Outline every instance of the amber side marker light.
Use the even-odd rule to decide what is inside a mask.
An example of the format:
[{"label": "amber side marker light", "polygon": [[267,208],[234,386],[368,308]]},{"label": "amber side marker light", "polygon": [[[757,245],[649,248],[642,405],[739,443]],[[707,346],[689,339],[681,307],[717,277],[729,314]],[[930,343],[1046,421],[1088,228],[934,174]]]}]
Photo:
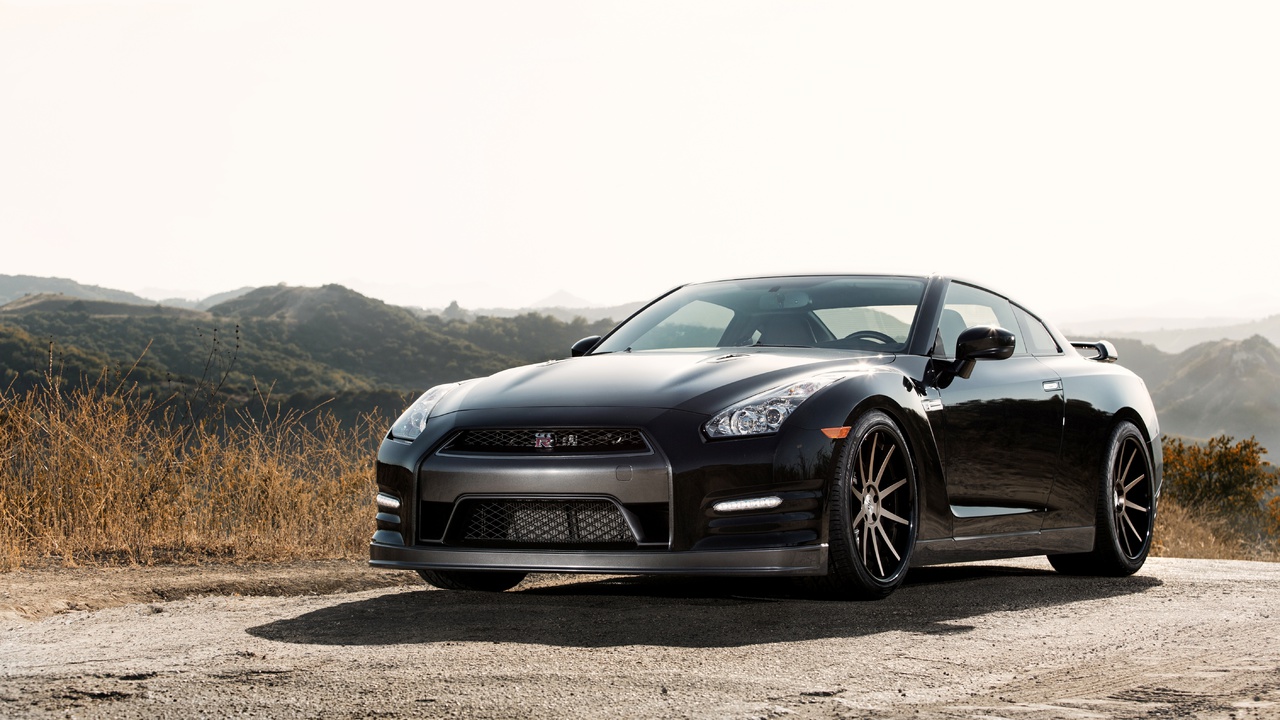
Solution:
[{"label": "amber side marker light", "polygon": [[842,427],[827,428],[820,430],[823,434],[832,439],[843,439],[847,437],[851,429],[850,425]]}]

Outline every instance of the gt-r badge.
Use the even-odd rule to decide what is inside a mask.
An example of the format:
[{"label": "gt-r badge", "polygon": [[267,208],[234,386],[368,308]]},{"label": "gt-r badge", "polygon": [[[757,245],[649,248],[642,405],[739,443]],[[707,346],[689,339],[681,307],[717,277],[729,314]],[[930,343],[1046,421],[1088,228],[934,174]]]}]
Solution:
[{"label": "gt-r badge", "polygon": [[534,436],[534,447],[539,448],[552,449],[555,444],[555,437],[554,433],[548,432],[537,432]]}]

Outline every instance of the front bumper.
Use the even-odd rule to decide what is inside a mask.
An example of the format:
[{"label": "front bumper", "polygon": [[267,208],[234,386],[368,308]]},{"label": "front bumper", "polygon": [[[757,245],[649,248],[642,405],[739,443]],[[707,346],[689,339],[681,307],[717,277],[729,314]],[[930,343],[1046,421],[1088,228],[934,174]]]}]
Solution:
[{"label": "front bumper", "polygon": [[380,543],[376,540],[370,544],[370,564],[375,567],[398,569],[467,570],[503,570],[527,572],[621,574],[695,574],[699,575],[790,576],[824,575],[827,570],[827,548],[826,544],[799,547],[734,550],[669,552],[638,551],[590,552],[564,551],[544,551],[408,546]]},{"label": "front bumper", "polygon": [[[446,570],[509,570],[529,572],[627,574],[813,575],[827,572],[827,551],[824,541],[823,490],[831,469],[832,441],[817,431],[798,429],[775,436],[703,443],[699,429],[705,417],[679,411],[585,408],[548,411],[459,412],[439,419],[413,444],[387,440],[381,446],[377,466],[379,494],[387,496],[388,509],[378,513],[377,531],[370,546],[370,562],[374,567]],[[600,538],[594,547],[562,547],[564,537],[517,547],[469,533],[471,508],[508,502],[610,504],[619,509],[636,540],[632,546],[604,547],[618,537]],[[447,449],[456,430],[504,426],[543,428],[642,427],[650,449],[619,454],[544,455],[486,455]],[[726,513],[713,509],[718,501],[777,495],[784,503],[768,510]]]}]

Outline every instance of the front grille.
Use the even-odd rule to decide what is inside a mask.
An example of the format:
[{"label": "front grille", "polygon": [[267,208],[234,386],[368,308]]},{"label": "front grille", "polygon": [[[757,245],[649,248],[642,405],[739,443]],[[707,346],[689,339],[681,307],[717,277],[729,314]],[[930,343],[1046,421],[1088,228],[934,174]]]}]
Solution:
[{"label": "front grille", "polygon": [[648,452],[649,448],[639,430],[633,429],[572,428],[542,429],[492,429],[466,430],[455,436],[443,449],[447,452],[540,454],[631,454]]},{"label": "front grille", "polygon": [[452,525],[451,535],[456,535],[461,544],[492,547],[503,546],[534,547],[576,547],[634,545],[636,539],[617,505],[607,500],[467,500],[462,503]]}]

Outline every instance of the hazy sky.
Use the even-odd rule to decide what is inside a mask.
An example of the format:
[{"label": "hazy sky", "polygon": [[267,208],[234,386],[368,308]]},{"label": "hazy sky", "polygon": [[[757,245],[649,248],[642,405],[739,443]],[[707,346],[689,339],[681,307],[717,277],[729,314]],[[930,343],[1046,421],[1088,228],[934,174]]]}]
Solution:
[{"label": "hazy sky", "polygon": [[387,301],[408,305],[520,306],[563,289],[601,305],[643,299],[684,281],[750,274],[816,270],[956,273],[984,280],[1060,320],[1143,314],[1260,316],[1280,312],[1274,269],[1280,228],[1280,2],[689,2],[286,2],[273,0],[0,2],[0,273],[60,276],[148,295],[197,297],[245,285],[339,283]]}]

